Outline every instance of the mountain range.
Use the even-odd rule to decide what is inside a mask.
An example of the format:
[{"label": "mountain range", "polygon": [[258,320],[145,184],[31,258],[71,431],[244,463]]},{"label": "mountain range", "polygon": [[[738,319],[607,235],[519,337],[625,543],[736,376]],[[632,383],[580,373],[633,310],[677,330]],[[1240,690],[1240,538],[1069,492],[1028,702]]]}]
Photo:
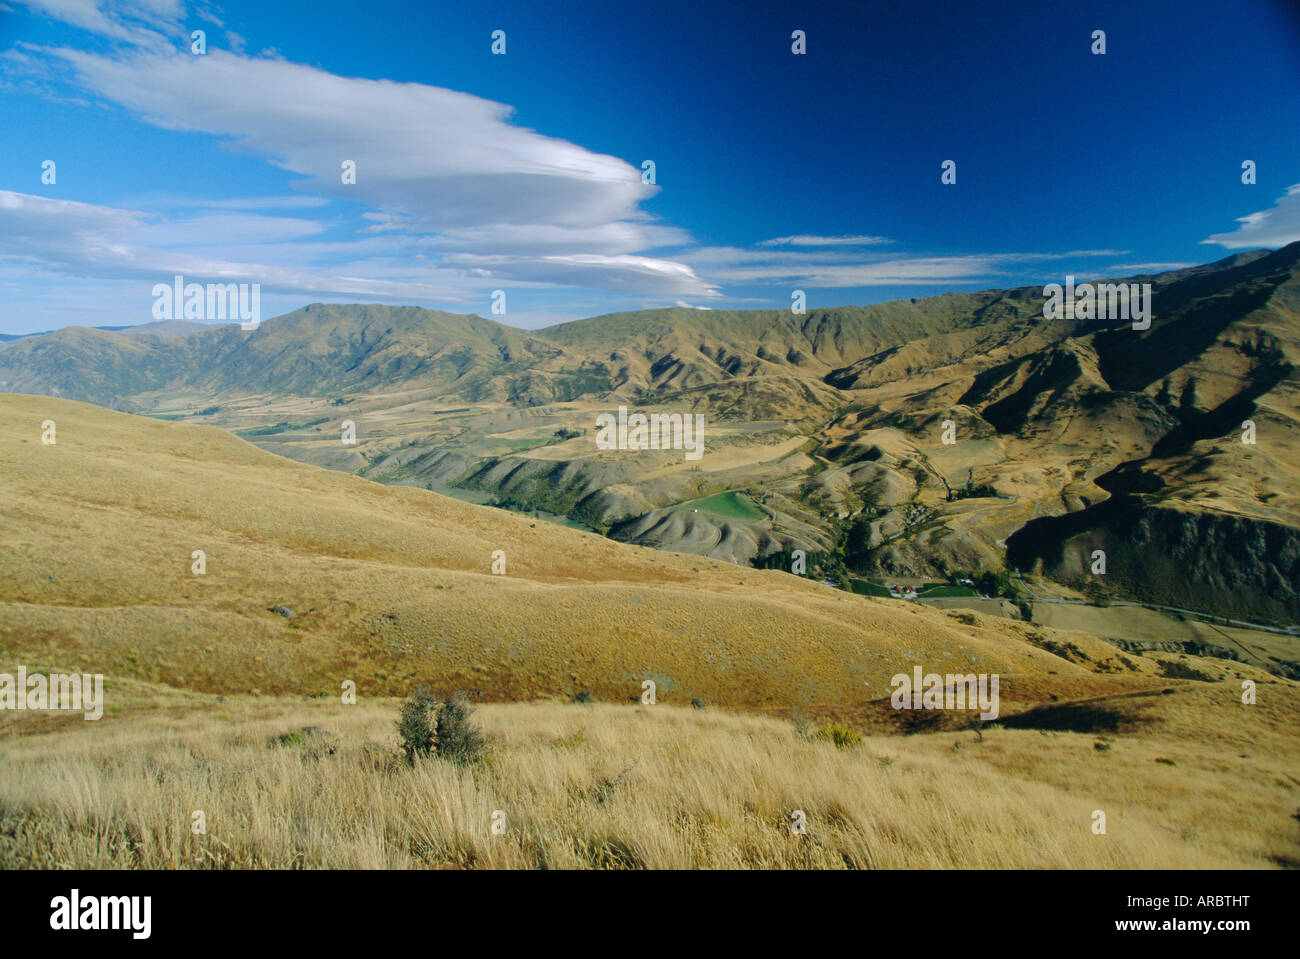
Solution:
[{"label": "mountain range", "polygon": [[[277,454],[392,484],[419,486],[470,501],[501,505],[629,542],[744,564],[788,567],[801,549],[832,579],[949,578],[1012,568],[1123,597],[1279,624],[1300,623],[1300,242],[1275,251],[1256,250],[1202,266],[1117,281],[1150,285],[1154,317],[1146,330],[1123,318],[1045,318],[1043,288],[946,294],[877,305],[807,311],[662,309],[599,316],[531,332],[480,317],[409,307],[314,304],[247,330],[179,323],[111,330],[74,327],[0,343],[0,391],[74,399],[117,410],[224,427]],[[704,413],[706,454],[693,462],[676,450],[606,450],[595,444],[596,417],[622,406],[645,412]]]}]

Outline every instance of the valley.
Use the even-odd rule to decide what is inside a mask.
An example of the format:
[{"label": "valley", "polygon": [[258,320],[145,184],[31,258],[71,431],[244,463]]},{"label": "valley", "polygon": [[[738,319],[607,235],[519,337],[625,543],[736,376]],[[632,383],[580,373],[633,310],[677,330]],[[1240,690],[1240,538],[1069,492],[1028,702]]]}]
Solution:
[{"label": "valley", "polygon": [[[0,672],[102,674],[103,719],[88,723],[79,713],[5,710],[0,718],[0,866],[7,868],[1152,868],[1293,868],[1299,863],[1293,818],[1300,685],[1254,663],[1184,652],[1176,635],[1129,650],[1095,637],[1112,631],[1111,615],[1142,616],[1146,610],[1049,607],[1095,618],[1047,624],[852,594],[795,574],[637,546],[401,485],[387,485],[280,457],[218,428],[119,413],[62,398],[0,395]],[[397,734],[398,701],[420,683],[468,695],[486,741],[484,762],[403,761]],[[997,676],[997,720],[974,724],[964,710],[895,710],[892,682],[915,671]],[[724,493],[687,508],[732,517],[755,507]],[[57,423],[57,442],[41,442],[44,421]],[[204,812],[206,832],[191,831],[192,809]]]},{"label": "valley", "polygon": [[[1042,290],[993,291],[810,312],[661,310],[599,317],[528,333],[478,317],[409,308],[316,305],[265,322],[252,334],[233,326],[112,332],[74,328],[0,344],[0,379],[5,389],[72,398],[150,416],[221,426],[278,455],[395,485],[415,486],[563,522],[626,542],[748,565],[770,565],[795,549],[824,558],[827,577],[955,579],[958,575],[1020,569],[1078,589],[1090,579],[1114,599],[1172,606],[1287,628],[1300,622],[1298,323],[1300,243],[1140,279],[1151,286],[1154,320],[1140,332],[1122,320],[1045,316]],[[704,452],[600,449],[597,418],[620,408],[706,417]],[[1099,548],[1111,559],[1104,578],[1090,575],[1087,559]],[[684,506],[738,497],[745,509]]]}]

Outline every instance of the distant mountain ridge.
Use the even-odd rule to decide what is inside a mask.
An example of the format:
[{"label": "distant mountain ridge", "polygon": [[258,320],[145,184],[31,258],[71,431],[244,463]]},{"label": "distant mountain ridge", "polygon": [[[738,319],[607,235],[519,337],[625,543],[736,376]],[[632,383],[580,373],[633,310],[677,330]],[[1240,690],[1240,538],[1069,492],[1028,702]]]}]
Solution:
[{"label": "distant mountain ridge", "polygon": [[[839,558],[861,576],[933,576],[1000,568],[1007,559],[1077,583],[1090,578],[1080,558],[1105,537],[1127,558],[1102,582],[1124,593],[1139,590],[1145,554],[1191,530],[1151,510],[1217,515],[1274,532],[1268,560],[1256,568],[1239,556],[1220,577],[1204,562],[1190,584],[1220,609],[1300,621],[1300,567],[1287,538],[1300,524],[1300,242],[1276,251],[1250,251],[1202,266],[1123,280],[1153,285],[1154,318],[1142,332],[1123,319],[1044,319],[1042,288],[980,291],[806,312],[666,309],[604,315],[528,332],[479,317],[417,308],[312,304],[246,332],[236,325],[129,332],[70,328],[0,344],[0,391],[63,396],[113,408],[223,425],[278,453],[372,477],[559,515],[617,538],[747,563],[799,548]],[[591,437],[596,413],[622,404],[707,414],[709,454],[697,465],[668,455],[597,451]],[[1122,531],[1091,511],[1113,495],[1099,480],[1121,468],[1144,477]],[[358,444],[340,444],[336,430],[345,417],[357,423]],[[1136,529],[1169,531],[1145,544],[1124,538]],[[1255,445],[1239,442],[1245,420],[1255,423]],[[714,495],[742,496],[744,508]]]}]

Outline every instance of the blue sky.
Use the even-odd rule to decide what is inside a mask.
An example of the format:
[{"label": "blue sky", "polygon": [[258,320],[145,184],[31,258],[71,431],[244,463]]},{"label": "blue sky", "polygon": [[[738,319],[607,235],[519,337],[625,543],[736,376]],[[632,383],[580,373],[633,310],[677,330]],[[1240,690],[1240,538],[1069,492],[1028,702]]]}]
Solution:
[{"label": "blue sky", "polygon": [[[531,328],[603,312],[680,304],[710,308],[787,308],[800,288],[811,308],[1099,276],[1161,271],[1300,239],[1300,15],[1281,1],[1057,4],[678,2],[641,4],[442,2],[186,3],[181,0],[0,0],[0,332],[150,322],[153,285],[182,272],[188,281],[260,283],[264,318],[313,302],[398,302],[490,316],[492,290],[506,290],[506,323]],[[190,52],[191,30],[206,31],[207,55]],[[493,30],[505,30],[506,55],[491,54]],[[357,162],[356,184],[341,183],[342,161]],[[793,30],[806,32],[806,55],[791,53]],[[941,183],[942,161],[956,162],[956,184]],[[1092,54],[1093,30],[1106,31],[1106,54]],[[1242,184],[1242,161],[1255,161],[1257,183]],[[55,161],[56,183],[42,183],[43,161]],[[655,184],[642,182],[642,161],[655,162]]]}]

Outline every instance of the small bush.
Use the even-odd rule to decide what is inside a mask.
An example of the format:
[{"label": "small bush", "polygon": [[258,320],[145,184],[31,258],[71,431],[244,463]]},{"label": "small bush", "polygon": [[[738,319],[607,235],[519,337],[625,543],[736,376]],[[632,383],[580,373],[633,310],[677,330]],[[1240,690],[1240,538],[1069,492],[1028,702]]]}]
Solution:
[{"label": "small bush", "polygon": [[580,728],[575,732],[568,736],[557,737],[551,741],[551,745],[557,748],[575,750],[586,743],[585,726]]},{"label": "small bush", "polygon": [[1217,681],[1215,677],[1205,672],[1179,661],[1159,661],[1158,668],[1162,677],[1192,680],[1204,682],[1213,682]]},{"label": "small bush", "polygon": [[435,748],[439,756],[460,764],[467,764],[477,761],[483,752],[484,744],[480,731],[469,721],[472,712],[466,699],[461,696],[443,701],[437,715]]},{"label": "small bush", "polygon": [[413,764],[416,756],[426,756],[432,752],[435,742],[434,718],[439,701],[426,686],[420,685],[409,699],[402,705],[400,718],[397,725],[407,762]]},{"label": "small bush", "polygon": [[704,700],[697,698],[691,700],[691,706],[697,710],[702,710],[705,706]]},{"label": "small bush", "polygon": [[861,735],[856,729],[835,723],[828,723],[818,730],[816,737],[821,740],[832,742],[837,748],[849,748],[859,745],[863,739]]},{"label": "small bush", "polygon": [[1103,585],[1095,580],[1091,580],[1085,584],[1083,591],[1091,605],[1102,607],[1106,607],[1110,605],[1109,597],[1107,591]]},{"label": "small bush", "polygon": [[470,721],[471,710],[465,698],[460,696],[440,700],[422,684],[402,706],[401,715],[397,725],[407,762],[413,765],[417,756],[435,755],[461,764],[467,764],[477,760],[483,751],[484,743],[481,734]]},{"label": "small bush", "polygon": [[609,800],[617,787],[627,775],[639,763],[633,763],[615,777],[600,780],[592,789],[591,794],[597,804],[603,804]]},{"label": "small bush", "polygon": [[298,748],[305,757],[320,758],[326,755],[333,755],[336,751],[338,743],[336,738],[315,726],[306,726],[271,738],[270,745],[285,748]]}]

